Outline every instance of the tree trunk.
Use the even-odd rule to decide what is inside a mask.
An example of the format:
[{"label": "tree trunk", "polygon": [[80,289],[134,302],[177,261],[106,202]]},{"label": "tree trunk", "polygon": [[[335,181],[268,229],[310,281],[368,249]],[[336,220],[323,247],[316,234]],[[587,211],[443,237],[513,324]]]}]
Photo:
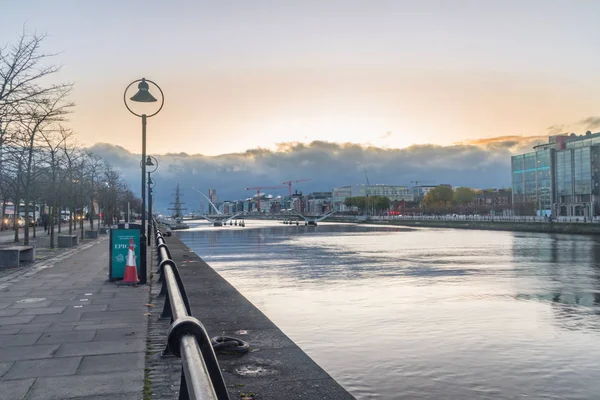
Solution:
[{"label": "tree trunk", "polygon": [[32,215],[33,223],[33,238],[36,238],[36,204],[34,201],[33,206],[33,217]]},{"label": "tree trunk", "polygon": [[7,224],[5,224],[4,225],[4,220],[6,213],[6,206],[7,200],[5,197],[2,201],[2,206],[0,218],[2,218],[2,220],[0,222],[0,230],[3,230],[5,226],[6,225],[6,228],[8,228]]},{"label": "tree trunk", "polygon": [[55,212],[58,212],[58,219],[57,223],[58,225],[58,233],[60,234],[62,231],[61,226],[62,228],[62,208],[60,204],[60,203],[56,206],[55,207]]},{"label": "tree trunk", "polygon": [[82,207],[80,215],[80,228],[81,234],[80,232],[80,237],[83,241],[84,237],[84,222],[83,207]]},{"label": "tree trunk", "polygon": [[54,232],[54,228],[56,221],[56,206],[51,206],[50,209],[50,224],[48,227],[50,235],[50,248],[54,248],[54,243],[55,243],[54,239],[55,235]]},{"label": "tree trunk", "polygon": [[19,223],[20,205],[20,201],[19,197],[21,193],[17,192],[17,196],[15,196],[17,200],[14,200],[14,216],[13,214],[14,222],[14,227],[15,231],[14,236],[14,240],[15,242],[19,242]]}]

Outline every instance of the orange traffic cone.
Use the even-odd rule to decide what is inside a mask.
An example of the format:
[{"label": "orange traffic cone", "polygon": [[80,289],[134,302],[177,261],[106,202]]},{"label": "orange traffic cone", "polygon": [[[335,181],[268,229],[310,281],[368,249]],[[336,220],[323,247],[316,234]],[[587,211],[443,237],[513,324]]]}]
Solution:
[{"label": "orange traffic cone", "polygon": [[133,238],[131,238],[130,241],[127,259],[127,263],[125,268],[124,277],[122,283],[131,284],[138,284],[139,282],[137,271],[135,256]]}]

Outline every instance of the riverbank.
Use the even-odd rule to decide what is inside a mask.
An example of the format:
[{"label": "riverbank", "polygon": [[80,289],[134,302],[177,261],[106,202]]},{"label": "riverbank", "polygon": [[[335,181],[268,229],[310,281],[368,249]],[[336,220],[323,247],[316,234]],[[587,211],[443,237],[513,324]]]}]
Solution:
[{"label": "riverbank", "polygon": [[[257,399],[350,399],[354,398],[289,338],[266,316],[211,267],[175,236],[166,238],[172,259],[177,263],[189,300],[193,316],[200,320],[211,337],[220,335],[237,337],[249,343],[251,352],[244,354],[216,354],[231,398],[239,398],[243,394],[254,394]],[[164,346],[169,319],[156,319],[150,325],[147,366],[149,370],[147,382],[151,385],[152,394],[158,396],[172,394],[173,388],[179,385],[181,365],[180,359],[167,360],[158,356]],[[152,303],[159,310],[163,308],[164,296],[158,297],[160,285],[153,284]]]},{"label": "riverbank", "polygon": [[569,223],[565,222],[556,223],[544,222],[516,222],[476,221],[454,220],[379,220],[359,221],[343,219],[332,219],[327,222],[340,222],[366,224],[373,224],[389,226],[425,227],[482,230],[507,231],[528,232],[551,233],[576,234],[588,234],[595,235],[600,234],[600,224]]}]

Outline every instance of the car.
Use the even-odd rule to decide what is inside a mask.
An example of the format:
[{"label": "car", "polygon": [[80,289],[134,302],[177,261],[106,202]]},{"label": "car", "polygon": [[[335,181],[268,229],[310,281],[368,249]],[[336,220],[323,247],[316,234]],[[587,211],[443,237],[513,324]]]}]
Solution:
[{"label": "car", "polygon": [[[36,224],[32,216],[29,216],[28,219],[28,225],[31,227],[36,226]],[[25,217],[23,216],[21,216],[18,221],[19,227],[24,227],[25,225]]]}]

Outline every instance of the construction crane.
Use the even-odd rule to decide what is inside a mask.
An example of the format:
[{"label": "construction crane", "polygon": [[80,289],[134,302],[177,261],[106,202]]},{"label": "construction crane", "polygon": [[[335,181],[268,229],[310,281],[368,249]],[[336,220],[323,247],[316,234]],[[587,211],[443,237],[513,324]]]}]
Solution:
[{"label": "construction crane", "polygon": [[366,179],[367,185],[370,185],[367,173],[366,168],[363,167],[364,172]]},{"label": "construction crane", "polygon": [[261,189],[275,189],[284,188],[287,186],[263,186],[259,187],[245,188],[245,190],[256,190],[257,192],[257,207],[259,214],[260,212],[260,203],[261,193]]},{"label": "construction crane", "polygon": [[305,181],[309,181],[313,179],[309,178],[308,178],[306,179],[292,180],[283,182],[284,185],[287,185],[289,193],[289,196],[293,195],[292,194],[292,183],[302,182]]}]

